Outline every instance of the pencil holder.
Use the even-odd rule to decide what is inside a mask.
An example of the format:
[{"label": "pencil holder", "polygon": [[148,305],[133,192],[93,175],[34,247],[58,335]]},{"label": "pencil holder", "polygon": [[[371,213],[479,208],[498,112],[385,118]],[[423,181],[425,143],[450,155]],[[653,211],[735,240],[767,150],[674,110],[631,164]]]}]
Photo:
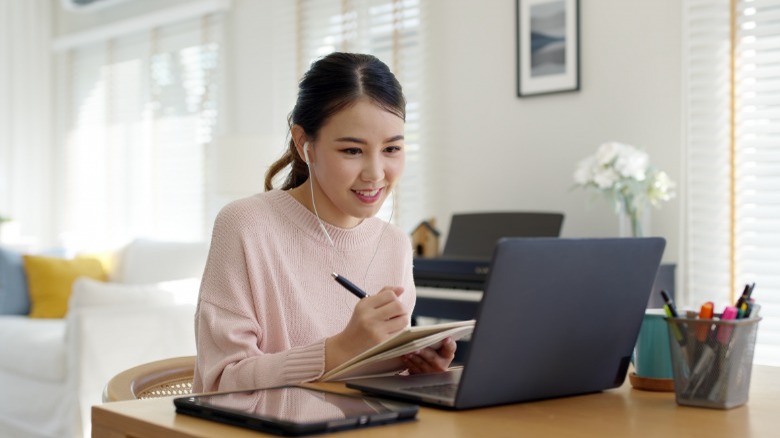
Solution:
[{"label": "pencil holder", "polygon": [[758,323],[761,317],[735,320],[666,318],[669,328],[670,345],[676,400],[679,405],[685,405],[712,408],[728,409],[746,404],[748,397]]}]

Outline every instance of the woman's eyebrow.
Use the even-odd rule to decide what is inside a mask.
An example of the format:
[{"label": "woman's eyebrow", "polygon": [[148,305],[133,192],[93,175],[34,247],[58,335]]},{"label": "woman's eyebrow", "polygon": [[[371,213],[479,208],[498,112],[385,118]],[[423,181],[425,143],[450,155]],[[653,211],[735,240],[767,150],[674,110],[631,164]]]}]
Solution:
[{"label": "woman's eyebrow", "polygon": [[[349,142],[362,144],[366,145],[367,141],[363,139],[352,137],[346,136],[348,137],[341,137],[334,140],[340,142]],[[404,135],[396,135],[385,140],[384,143],[389,143],[399,141],[404,139]]]},{"label": "woman's eyebrow", "polygon": [[340,142],[347,142],[363,144],[367,144],[366,140],[354,137],[341,137],[336,139],[335,140],[335,141]]},{"label": "woman's eyebrow", "polygon": [[385,140],[385,143],[389,143],[398,141],[403,140],[404,140],[404,135],[397,135]]}]

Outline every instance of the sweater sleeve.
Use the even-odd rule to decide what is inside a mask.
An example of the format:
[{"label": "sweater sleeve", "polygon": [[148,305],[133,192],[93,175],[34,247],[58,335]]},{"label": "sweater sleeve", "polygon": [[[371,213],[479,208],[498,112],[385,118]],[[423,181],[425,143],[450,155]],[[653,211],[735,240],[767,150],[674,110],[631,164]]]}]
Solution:
[{"label": "sweater sleeve", "polygon": [[324,339],[311,345],[296,347],[277,353],[267,353],[258,348],[257,341],[262,335],[256,322],[250,319],[202,301],[197,316],[198,352],[197,369],[193,388],[193,392],[216,391],[224,391],[268,387],[314,380],[323,374],[324,367]]},{"label": "sweater sleeve", "polygon": [[221,211],[215,222],[211,246],[201,285],[200,296],[195,321],[197,360],[193,389],[197,392],[234,390],[267,387],[313,380],[323,374],[325,362],[324,338],[308,345],[297,346],[278,352],[268,352],[262,350],[265,324],[259,320],[254,309],[255,301],[252,292],[241,232],[246,229],[248,209],[232,206]]}]

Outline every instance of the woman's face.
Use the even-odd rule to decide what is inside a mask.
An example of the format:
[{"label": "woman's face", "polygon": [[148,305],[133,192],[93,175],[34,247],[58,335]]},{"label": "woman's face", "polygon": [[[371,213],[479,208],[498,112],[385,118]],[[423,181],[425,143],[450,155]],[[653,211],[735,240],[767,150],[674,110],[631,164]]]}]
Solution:
[{"label": "woman's face", "polygon": [[403,171],[405,162],[404,139],[404,121],[399,117],[383,109],[367,99],[360,99],[354,104],[331,116],[321,128],[314,143],[310,142],[309,155],[315,193],[317,211],[322,219],[338,227],[351,228],[357,225],[364,219],[375,215],[396,184]]}]

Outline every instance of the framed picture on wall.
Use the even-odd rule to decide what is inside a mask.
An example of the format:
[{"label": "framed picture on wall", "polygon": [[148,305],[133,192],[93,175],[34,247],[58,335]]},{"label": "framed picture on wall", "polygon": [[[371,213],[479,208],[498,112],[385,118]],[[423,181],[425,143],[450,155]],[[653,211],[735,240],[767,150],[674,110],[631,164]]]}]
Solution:
[{"label": "framed picture on wall", "polygon": [[517,0],[517,93],[519,97],[580,90],[579,60],[579,0]]}]

